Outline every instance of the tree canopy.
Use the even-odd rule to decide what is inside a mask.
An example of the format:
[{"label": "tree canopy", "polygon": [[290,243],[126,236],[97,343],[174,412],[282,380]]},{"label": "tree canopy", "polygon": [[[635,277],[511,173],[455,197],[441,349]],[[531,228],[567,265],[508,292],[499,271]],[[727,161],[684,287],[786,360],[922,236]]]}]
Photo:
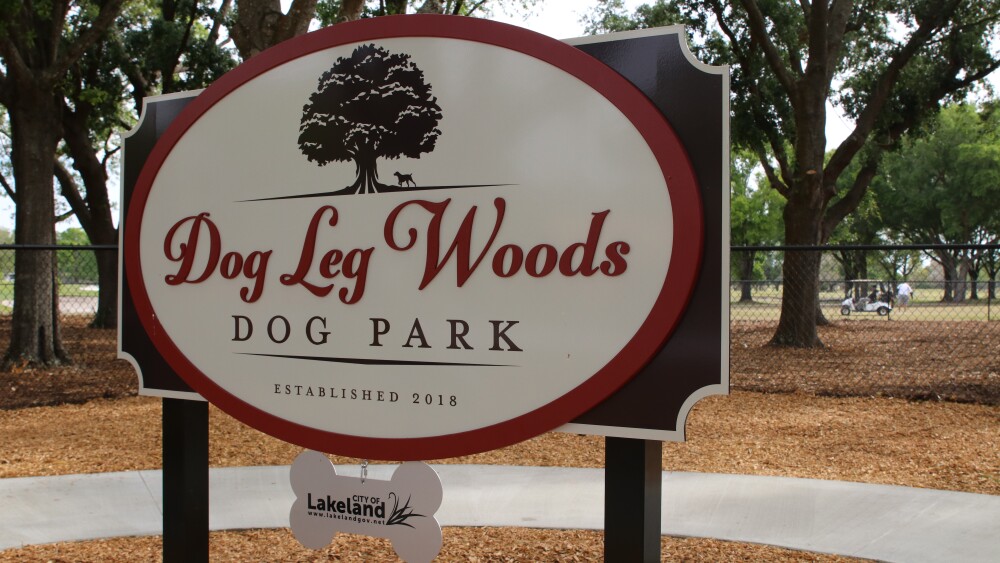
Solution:
[{"label": "tree canopy", "polygon": [[[20,244],[51,244],[55,243],[53,181],[57,149],[62,133],[61,112],[61,91],[70,71],[112,26],[122,7],[123,0],[54,0],[38,3],[17,0],[0,3],[0,52],[3,68],[0,72],[0,101],[7,109],[11,124],[11,152],[16,208],[15,241]],[[5,356],[5,363],[57,363],[69,359],[61,342],[54,282],[53,260],[41,252],[18,250],[16,254],[15,302],[10,345]]]},{"label": "tree canopy", "polygon": [[[970,104],[958,104],[947,108],[920,129],[903,138],[900,149],[886,158],[884,173],[875,181],[873,190],[879,205],[884,211],[886,227],[908,240],[950,245],[995,244],[1000,240],[1000,214],[990,202],[1000,201],[1000,115],[994,107],[979,109]],[[948,284],[945,300],[961,300],[965,298],[965,279],[974,277],[982,265],[989,269],[995,258],[996,251],[961,248],[937,248],[930,256],[942,266]]]},{"label": "tree canopy", "polygon": [[442,115],[423,73],[406,54],[392,53],[381,47],[369,44],[357,47],[349,57],[341,57],[319,78],[318,87],[303,110],[298,141],[300,149],[307,159],[321,166],[337,161],[355,161],[357,168],[357,180],[345,189],[349,193],[379,191],[389,187],[378,182],[376,162],[378,158],[396,159],[402,156],[417,158],[422,154],[432,151],[441,132],[437,127]]},{"label": "tree canopy", "polygon": [[899,151],[887,156],[883,174],[876,180],[874,190],[878,203],[885,211],[886,226],[911,240],[943,244],[964,244],[995,243],[1000,237],[1000,215],[993,206],[983,203],[1000,201],[1000,114],[992,108],[981,111],[971,104],[959,104],[947,108],[923,128],[904,138]]},{"label": "tree canopy", "polygon": [[[736,151],[731,157],[730,170],[730,243],[734,246],[746,246],[776,244],[781,240],[781,217],[785,203],[776,192],[765,185],[766,181],[760,177],[755,156],[750,151]],[[758,271],[764,268],[763,260],[756,250],[748,249],[733,252],[732,276],[740,282],[741,293],[740,302],[752,301],[752,281],[758,278]]]}]

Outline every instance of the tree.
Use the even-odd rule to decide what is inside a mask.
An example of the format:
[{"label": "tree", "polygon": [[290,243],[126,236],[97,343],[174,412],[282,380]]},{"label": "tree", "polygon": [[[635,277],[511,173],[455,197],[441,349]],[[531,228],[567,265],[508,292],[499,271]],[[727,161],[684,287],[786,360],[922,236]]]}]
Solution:
[{"label": "tree", "polygon": [[[93,244],[114,245],[118,239],[108,192],[109,167],[117,150],[112,141],[117,131],[130,127],[146,96],[204,87],[235,65],[233,54],[218,44],[220,28],[226,15],[226,4],[217,10],[204,0],[167,0],[154,7],[143,3],[130,4],[98,43],[94,44],[67,73],[62,99],[62,117],[64,148],[80,181],[58,162],[55,172],[62,194]],[[117,255],[113,252],[98,252],[99,292],[98,307],[91,326],[113,329],[117,322]]]},{"label": "tree", "polygon": [[[775,191],[763,186],[760,178],[753,177],[757,165],[756,158],[751,152],[737,152],[732,156],[730,179],[731,188],[730,207],[730,219],[731,244],[737,246],[747,246],[777,244],[780,240],[781,214],[784,203]],[[735,277],[740,281],[741,293],[740,302],[752,302],[752,287],[755,276],[757,252],[753,250],[734,252]]]},{"label": "tree", "polygon": [[[876,180],[873,190],[889,227],[912,240],[937,244],[995,244],[1000,238],[1000,223],[995,208],[982,202],[1000,201],[1000,134],[997,130],[999,118],[994,111],[979,111],[968,103],[948,107],[922,129],[904,137],[899,151],[887,157],[883,174]],[[966,298],[966,280],[973,276],[977,266],[989,267],[989,257],[984,250],[936,248],[930,256],[942,266],[946,283],[943,300],[960,301]]]},{"label": "tree", "polygon": [[987,274],[988,282],[987,284],[988,290],[987,300],[993,300],[997,299],[997,293],[996,289],[998,274],[1000,274],[1000,250],[994,248],[985,250],[983,254],[982,264]]},{"label": "tree", "polygon": [[[292,0],[287,13],[282,12],[280,0],[236,0],[236,9],[231,25],[231,34],[242,60],[247,60],[258,53],[281,42],[306,33],[316,13],[318,0]],[[365,0],[341,0],[335,7],[331,1],[327,9],[337,14],[344,14],[344,18],[334,21],[344,21],[358,18]]]},{"label": "tree", "polygon": [[321,166],[337,161],[354,161],[356,168],[357,180],[337,193],[371,193],[394,188],[378,181],[377,158],[395,159],[400,157],[419,158],[421,154],[432,151],[441,132],[437,127],[442,115],[429,84],[424,81],[423,73],[410,59],[409,55],[392,53],[374,45],[362,45],[354,50],[350,57],[341,57],[320,77],[318,87],[303,110],[298,141],[300,149],[307,159]]},{"label": "tree", "polygon": [[[881,234],[884,228],[880,210],[875,200],[869,197],[862,200],[857,209],[843,220],[834,230],[828,242],[842,246],[869,246],[882,243]],[[854,285],[851,280],[872,278],[869,267],[880,264],[872,259],[871,251],[863,248],[841,248],[832,254],[834,259],[841,265],[844,275],[846,298],[853,289],[853,297],[856,301],[867,291],[865,287]],[[855,161],[841,181],[845,181],[856,173],[853,169],[859,165]]]},{"label": "tree", "polygon": [[364,18],[407,14],[408,3],[419,14],[441,14],[461,16],[489,17],[494,6],[517,6],[526,11],[539,0],[425,0],[420,4],[403,0],[293,0],[287,12],[282,12],[280,0],[236,0],[236,9],[231,28],[232,38],[242,59],[246,60],[260,52],[281,42],[306,33],[316,18],[321,27]]},{"label": "tree", "polygon": [[[3,296],[6,300],[10,298],[6,284],[12,278],[13,270],[13,251],[5,249],[0,249],[0,284],[4,284],[4,289]],[[8,245],[13,243],[14,237],[12,232],[0,226],[0,245]]]},{"label": "tree", "polygon": [[[959,97],[1000,66],[995,47],[1000,11],[999,0],[932,0],[899,2],[888,0],[809,2],[742,0],[731,3],[718,0],[657,1],[655,10],[636,11],[637,16],[664,14],[676,18],[670,22],[631,18],[636,27],[667,23],[688,23],[701,52],[712,62],[732,65],[733,140],[755,150],[771,184],[785,197],[784,224],[786,245],[815,245],[827,242],[835,227],[859,206],[877,172],[882,154],[895,146],[901,135],[935,113],[944,99]],[[804,347],[823,346],[817,333],[820,252],[789,252],[784,261],[784,287],[780,319],[771,344]],[[826,158],[827,103],[836,103],[855,124],[851,134]],[[621,0],[605,0],[602,9],[621,14]],[[858,163],[857,172],[841,181],[853,161]]]},{"label": "tree", "polygon": [[[344,192],[377,191],[392,187],[378,182],[376,158],[397,158],[404,155],[416,158],[419,154],[433,149],[434,141],[440,132],[435,128],[441,112],[431,98],[422,99],[418,96],[411,96],[412,108],[423,115],[404,119],[398,123],[385,123],[394,130],[382,133],[372,130],[350,132],[333,122],[321,123],[323,118],[317,113],[308,118],[309,108],[304,112],[300,138],[300,147],[310,160],[322,166],[330,162],[353,160],[357,166],[357,180]],[[406,14],[408,5],[407,0],[380,0],[376,3],[362,0],[293,0],[287,12],[282,12],[279,0],[237,0],[231,31],[233,40],[243,61],[278,43],[305,33],[316,16],[322,26],[369,17]],[[525,9],[534,5],[536,0],[426,0],[414,9],[418,13],[427,13],[469,16],[488,15],[493,5],[515,4]],[[369,117],[358,114],[359,121],[352,122],[363,127],[372,125],[371,115],[380,110],[396,111],[392,103],[404,103],[405,93],[396,91],[392,101],[386,100],[383,104],[365,103],[352,104],[353,108],[332,109],[339,116],[341,111],[368,112]],[[337,131],[349,134],[355,140],[364,137],[362,149],[352,156],[334,146],[334,138],[322,138]],[[429,91],[429,86],[423,85],[422,72],[403,70],[398,75]],[[408,131],[417,132],[426,127],[427,139],[407,139]],[[367,67],[369,71],[382,72],[377,67],[385,62],[372,61]],[[328,98],[332,101],[343,90],[331,86]],[[314,101],[309,107],[322,108],[327,101]],[[320,89],[311,99],[316,99],[325,88],[321,82]],[[374,75],[363,80],[385,80]],[[394,142],[405,146],[388,146]],[[405,55],[385,55],[394,57],[405,57]],[[406,64],[416,69],[406,58]],[[337,72],[335,66],[328,74]]]},{"label": "tree", "polygon": [[119,69],[125,76],[131,88],[135,113],[141,111],[143,97],[201,88],[205,87],[236,65],[234,53],[223,45],[230,40],[221,41],[220,36],[230,16],[230,1],[224,1],[217,9],[213,0],[164,0],[151,7],[144,4],[134,4],[118,18],[113,34],[109,34],[103,58],[95,61],[103,69],[102,76]]},{"label": "tree", "polygon": [[[52,244],[54,240],[54,214],[53,174],[57,146],[62,130],[60,118],[60,92],[66,72],[101,37],[120,11],[123,0],[92,2],[85,0],[54,0],[40,3],[10,1],[0,4],[0,53],[4,68],[0,73],[0,102],[7,108],[11,122],[12,150],[11,156],[16,194],[16,243],[21,244]],[[67,359],[60,337],[57,306],[53,284],[54,259],[50,252],[19,250],[16,255],[15,303],[12,320],[12,337],[4,362],[51,364]]]},{"label": "tree", "polygon": [[9,158],[10,152],[11,135],[9,123],[6,110],[0,105],[0,186],[4,189],[3,193],[0,197],[6,197],[11,199],[11,201],[16,201],[16,196],[12,181],[12,167]]}]

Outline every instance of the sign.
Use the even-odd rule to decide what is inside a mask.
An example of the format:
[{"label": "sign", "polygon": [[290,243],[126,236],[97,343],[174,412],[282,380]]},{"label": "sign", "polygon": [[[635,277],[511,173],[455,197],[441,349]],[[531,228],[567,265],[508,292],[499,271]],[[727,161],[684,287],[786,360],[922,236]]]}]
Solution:
[{"label": "sign", "polygon": [[682,315],[700,268],[702,217],[697,181],[682,145],[657,108],[630,83],[588,55],[544,36],[482,20],[410,17],[370,20],[319,32],[270,50],[227,75],[187,106],[151,153],[128,204],[123,256],[136,315],[167,364],[200,394],[250,425],[302,446],[361,457],[402,459],[443,457],[492,449],[536,435],[582,414],[623,385],[657,354]]},{"label": "sign", "polygon": [[305,547],[317,550],[327,547],[337,532],[383,537],[390,540],[397,555],[409,563],[429,562],[436,557],[442,547],[442,530],[434,515],[442,503],[443,490],[439,475],[428,465],[421,462],[407,462],[396,468],[389,480],[370,479],[337,474],[335,466],[322,454],[314,451],[305,451],[297,456],[290,470],[291,485],[296,497],[290,512],[290,527],[297,540]]}]

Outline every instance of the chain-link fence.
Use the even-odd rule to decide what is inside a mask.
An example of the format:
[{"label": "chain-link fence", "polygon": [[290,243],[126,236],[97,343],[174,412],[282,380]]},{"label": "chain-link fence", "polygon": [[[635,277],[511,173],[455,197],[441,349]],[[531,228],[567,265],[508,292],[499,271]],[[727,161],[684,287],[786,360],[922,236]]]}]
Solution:
[{"label": "chain-link fence", "polygon": [[[924,247],[908,246],[770,247],[733,247],[730,296],[731,378],[733,388],[769,392],[802,392],[825,395],[871,395],[939,399],[1000,404],[1000,311],[997,300],[997,267],[1000,249],[997,245]],[[809,273],[785,267],[790,264],[810,261],[790,260],[792,253],[812,253],[819,263],[817,299],[798,308],[785,307],[784,314],[803,314],[802,307],[817,308],[817,332],[823,348],[792,348],[767,346],[779,331],[786,276],[810,277]]]},{"label": "chain-link fence", "polygon": [[[939,399],[1000,404],[1000,311],[997,299],[996,268],[1000,245],[967,247],[828,247],[808,249],[787,247],[733,247],[730,302],[731,320],[731,380],[733,389],[769,392],[802,392],[825,395],[870,395]],[[129,363],[115,359],[116,335],[114,328],[93,328],[100,304],[101,282],[98,265],[100,256],[116,260],[116,248],[106,246],[21,248],[23,252],[47,252],[56,259],[55,275],[64,347],[78,369],[120,373],[133,371]],[[807,251],[819,256],[818,299],[812,304],[820,311],[818,332],[823,348],[768,347],[779,326],[785,281],[785,257]],[[14,246],[0,246],[0,346],[5,352],[10,340],[10,323],[14,302]],[[970,273],[978,270],[978,281],[972,283]],[[792,308],[784,314],[801,314]]]},{"label": "chain-link fence", "polygon": [[[0,245],[0,356],[4,355],[9,347],[12,315],[15,301],[15,252],[41,253],[53,262],[55,288],[53,298],[57,300],[63,346],[76,370],[99,370],[103,372],[132,373],[132,367],[127,361],[116,359],[116,312],[113,307],[117,289],[117,246],[86,246]],[[100,274],[103,266],[106,279],[102,280]]]}]

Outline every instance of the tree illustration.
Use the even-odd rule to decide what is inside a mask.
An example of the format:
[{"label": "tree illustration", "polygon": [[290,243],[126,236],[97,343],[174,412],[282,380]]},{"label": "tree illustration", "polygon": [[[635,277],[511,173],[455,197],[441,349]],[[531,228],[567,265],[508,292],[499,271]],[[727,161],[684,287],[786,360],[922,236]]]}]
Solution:
[{"label": "tree illustration", "polygon": [[334,193],[371,193],[400,189],[378,182],[377,158],[396,159],[402,156],[417,158],[432,151],[441,132],[436,126],[443,115],[421,70],[411,61],[409,55],[393,53],[374,45],[361,45],[348,57],[341,57],[319,79],[317,89],[304,107],[300,124],[299,147],[308,160],[323,166],[331,162],[354,161],[357,177],[351,185]]}]

